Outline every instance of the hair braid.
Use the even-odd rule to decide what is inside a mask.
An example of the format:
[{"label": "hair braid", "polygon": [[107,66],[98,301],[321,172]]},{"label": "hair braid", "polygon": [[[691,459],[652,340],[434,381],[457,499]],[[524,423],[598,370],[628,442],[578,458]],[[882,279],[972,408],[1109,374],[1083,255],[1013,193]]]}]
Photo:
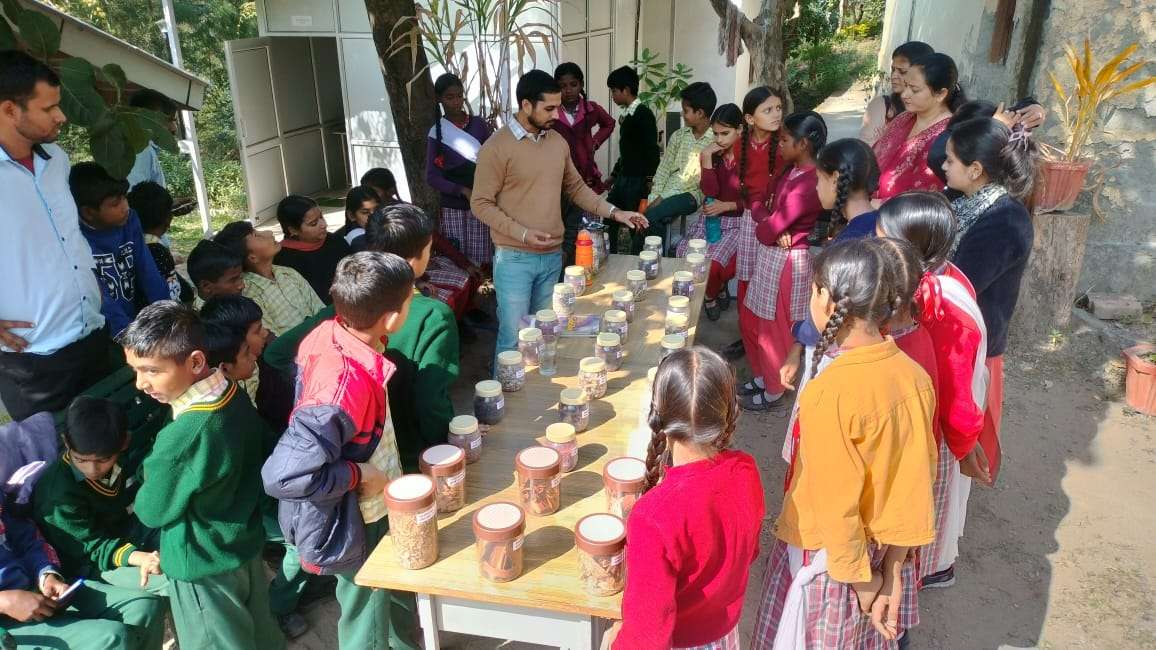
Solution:
[{"label": "hair braid", "polygon": [[834,312],[829,319],[813,352],[811,374],[812,379],[817,375],[820,361],[835,339],[845,320],[850,307],[850,299],[845,297],[841,299],[836,303]]},{"label": "hair braid", "polygon": [[750,139],[749,126],[744,122],[742,129],[741,140],[741,149],[739,163],[739,169],[740,189],[741,197],[745,203],[747,199],[746,177],[745,179],[747,160],[747,151]]},{"label": "hair braid", "polygon": [[441,102],[435,100],[435,124],[436,134],[437,152],[438,156],[444,155],[444,148],[443,139]]},{"label": "hair braid", "polygon": [[847,160],[840,163],[838,171],[839,176],[836,185],[836,201],[833,210],[836,216],[842,224],[849,221],[845,212],[845,208],[852,189],[854,170],[851,164]]},{"label": "hair braid", "polygon": [[665,472],[668,452],[666,435],[662,429],[653,429],[651,439],[647,451],[644,491],[649,491],[659,483]]},{"label": "hair braid", "polygon": [[[770,179],[769,181],[771,190],[773,190],[776,173],[775,165],[776,161],[779,143],[779,131],[770,132],[770,141],[768,148],[768,167]],[[768,190],[768,195],[771,193]]]}]

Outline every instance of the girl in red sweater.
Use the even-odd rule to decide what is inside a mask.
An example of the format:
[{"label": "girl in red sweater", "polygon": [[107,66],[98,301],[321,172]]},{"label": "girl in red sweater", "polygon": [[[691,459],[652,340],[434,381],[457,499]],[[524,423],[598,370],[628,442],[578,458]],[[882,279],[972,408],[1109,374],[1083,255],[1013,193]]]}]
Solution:
[{"label": "girl in red sweater", "polygon": [[623,622],[614,625],[603,644],[618,650],[659,650],[706,647],[721,650],[738,649],[738,625],[750,569],[758,553],[759,537],[764,512],[763,491],[755,459],[743,452],[729,449],[738,415],[733,371],[727,362],[707,348],[698,346],[669,355],[660,365],[655,379],[649,421],[653,434],[647,456],[647,491],[632,510],[627,524],[627,578],[622,606]]},{"label": "girl in red sweater", "polygon": [[759,205],[753,211],[758,244],[755,271],[745,294],[739,323],[749,359],[757,359],[757,367],[764,380],[761,391],[744,391],[739,402],[743,409],[753,411],[786,411],[780,372],[794,343],[791,327],[794,322],[804,320],[807,314],[811,273],[808,238],[823,208],[818,193],[814,157],[825,144],[827,131],[824,121],[816,112],[791,114],[785,121],[780,136],[780,151],[787,170],[779,176],[771,206]]}]

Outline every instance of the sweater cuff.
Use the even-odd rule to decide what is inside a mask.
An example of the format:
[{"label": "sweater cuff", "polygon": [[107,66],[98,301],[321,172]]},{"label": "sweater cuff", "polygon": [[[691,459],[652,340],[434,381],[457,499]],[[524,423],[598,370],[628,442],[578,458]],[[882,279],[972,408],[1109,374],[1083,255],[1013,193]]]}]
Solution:
[{"label": "sweater cuff", "polygon": [[136,546],[130,543],[126,543],[115,550],[112,557],[113,565],[118,568],[123,567],[128,565],[128,560],[132,553],[138,550]]},{"label": "sweater cuff", "polygon": [[357,463],[350,461],[346,461],[350,467],[351,475],[351,482],[347,489],[347,492],[355,489],[361,483],[361,470]]}]

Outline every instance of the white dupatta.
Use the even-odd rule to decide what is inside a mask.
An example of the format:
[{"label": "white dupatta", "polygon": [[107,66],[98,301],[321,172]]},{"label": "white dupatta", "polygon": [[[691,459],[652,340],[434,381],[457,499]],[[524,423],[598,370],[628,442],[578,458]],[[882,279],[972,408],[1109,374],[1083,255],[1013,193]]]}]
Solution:
[{"label": "white dupatta", "polygon": [[[455,125],[444,117],[440,119],[442,130],[442,143],[468,161],[476,163],[481,144],[473,135]],[[433,140],[437,141],[437,124],[430,129],[428,137]]]}]

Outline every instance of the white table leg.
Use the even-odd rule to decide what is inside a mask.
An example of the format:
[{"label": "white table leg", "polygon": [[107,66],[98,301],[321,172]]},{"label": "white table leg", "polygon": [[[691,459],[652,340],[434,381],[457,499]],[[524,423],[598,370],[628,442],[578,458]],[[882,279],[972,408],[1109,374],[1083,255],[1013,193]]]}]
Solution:
[{"label": "white table leg", "polygon": [[434,604],[434,597],[427,594],[418,593],[416,596],[419,619],[422,630],[424,646],[425,650],[440,650],[439,631],[439,623]]}]

